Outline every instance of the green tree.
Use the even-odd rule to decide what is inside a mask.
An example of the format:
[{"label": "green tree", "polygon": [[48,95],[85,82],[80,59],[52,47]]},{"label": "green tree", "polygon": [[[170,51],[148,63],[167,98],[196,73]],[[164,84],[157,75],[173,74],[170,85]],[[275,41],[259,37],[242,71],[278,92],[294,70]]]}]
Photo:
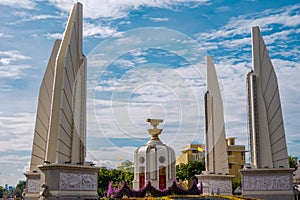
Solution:
[{"label": "green tree", "polygon": [[20,181],[16,186],[15,193],[16,197],[21,197],[26,185],[26,181]]},{"label": "green tree", "polygon": [[187,178],[188,180],[192,180],[196,178],[195,175],[197,174],[201,174],[205,169],[205,164],[204,162],[194,161],[189,161],[187,164]]},{"label": "green tree", "polygon": [[298,164],[298,158],[296,157],[294,157],[290,155],[289,155],[288,159],[289,157],[289,162],[290,168],[295,168],[295,170],[297,170]]},{"label": "green tree", "polygon": [[187,170],[186,169],[187,165],[183,163],[178,164],[180,165],[176,165],[176,177],[180,179],[182,181],[186,180],[187,178],[187,173],[186,175]]},{"label": "green tree", "polygon": [[176,166],[176,177],[183,181],[186,180],[191,180],[195,179],[195,175],[197,174],[201,174],[205,169],[205,164],[204,162],[194,161],[189,161],[187,164],[181,163],[180,164]]},{"label": "green tree", "polygon": [[110,181],[113,181],[114,185],[114,187],[118,187],[119,183],[126,181],[130,187],[132,185],[133,177],[134,179],[133,167],[133,163],[129,161],[125,160],[127,161],[122,162],[120,166],[117,167],[117,169],[108,169],[104,167],[102,167],[100,168],[98,174],[98,192],[100,196],[105,196],[107,192],[108,186]]},{"label": "green tree", "polygon": [[128,160],[127,160],[123,162],[122,162],[120,166],[117,167],[117,170],[124,171],[131,173],[134,173],[134,163]]},{"label": "green tree", "polygon": [[241,176],[238,176],[234,178],[232,182],[232,193],[234,193],[235,189],[239,187],[241,188],[242,187],[241,182]]},{"label": "green tree", "polygon": [[0,187],[0,198],[2,198],[4,193],[5,193],[5,187],[4,189],[1,185]]},{"label": "green tree", "polygon": [[112,179],[111,175],[110,170],[106,169],[108,168],[102,167],[101,167],[98,172],[98,192],[100,196],[104,196],[107,191],[107,186],[108,188],[109,181],[113,180]]}]

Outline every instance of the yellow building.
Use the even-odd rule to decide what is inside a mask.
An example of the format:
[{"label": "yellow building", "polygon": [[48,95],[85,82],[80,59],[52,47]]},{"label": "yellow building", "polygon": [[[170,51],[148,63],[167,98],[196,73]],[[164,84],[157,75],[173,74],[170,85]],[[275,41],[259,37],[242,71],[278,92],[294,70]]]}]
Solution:
[{"label": "yellow building", "polygon": [[185,164],[189,162],[190,161],[205,161],[205,146],[202,144],[188,144],[190,145],[183,146],[182,149],[182,154],[178,157],[177,157],[176,161],[176,165],[178,165],[181,163],[185,163]]},{"label": "yellow building", "polygon": [[245,145],[236,145],[235,143],[235,139],[237,138],[231,137],[226,139],[227,147],[228,162],[229,168],[229,172],[231,175],[235,175],[236,177],[240,177],[240,173],[239,170],[243,168],[245,164]]},{"label": "yellow building", "polygon": [[[234,177],[240,177],[240,173],[239,170],[243,168],[245,164],[245,145],[236,145],[235,142],[236,138],[232,137],[226,139],[227,149],[228,160],[229,170],[229,174],[234,175],[236,176]],[[205,161],[205,145],[203,144],[188,144],[190,145],[182,146],[182,154],[176,158],[176,165],[178,165],[181,163],[187,163],[190,161]]]}]

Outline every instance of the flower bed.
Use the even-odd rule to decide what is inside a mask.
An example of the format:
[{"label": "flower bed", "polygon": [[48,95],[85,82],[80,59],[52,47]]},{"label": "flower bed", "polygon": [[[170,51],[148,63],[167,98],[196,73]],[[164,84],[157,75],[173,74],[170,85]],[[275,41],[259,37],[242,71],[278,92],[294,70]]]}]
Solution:
[{"label": "flower bed", "polygon": [[149,181],[146,186],[139,190],[138,191],[130,189],[126,182],[124,182],[124,183],[120,189],[114,190],[112,183],[110,183],[107,194],[107,197],[117,198],[128,197],[141,197],[139,198],[146,197],[159,197],[171,195],[197,195],[202,194],[202,186],[199,190],[195,181],[194,181],[192,185],[188,190],[184,189],[174,181],[171,186],[167,189],[163,190],[159,190],[152,186],[150,181]]}]

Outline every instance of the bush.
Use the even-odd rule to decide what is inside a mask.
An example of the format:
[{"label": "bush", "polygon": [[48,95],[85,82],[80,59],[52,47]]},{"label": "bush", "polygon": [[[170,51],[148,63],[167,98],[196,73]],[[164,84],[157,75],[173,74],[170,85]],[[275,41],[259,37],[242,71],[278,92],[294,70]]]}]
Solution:
[{"label": "bush", "polygon": [[121,188],[113,191],[111,190],[112,183],[110,183],[110,188],[108,189],[110,192],[108,197],[117,198],[121,198],[125,196],[130,197],[143,197],[147,196],[158,197],[172,195],[197,195],[202,194],[202,187],[200,190],[197,188],[197,184],[195,180],[192,185],[188,190],[184,189],[177,184],[174,180],[172,184],[168,189],[163,190],[159,190],[152,186],[150,181],[149,181],[146,186],[139,190],[138,191],[130,189],[127,183],[128,182],[124,182]]}]

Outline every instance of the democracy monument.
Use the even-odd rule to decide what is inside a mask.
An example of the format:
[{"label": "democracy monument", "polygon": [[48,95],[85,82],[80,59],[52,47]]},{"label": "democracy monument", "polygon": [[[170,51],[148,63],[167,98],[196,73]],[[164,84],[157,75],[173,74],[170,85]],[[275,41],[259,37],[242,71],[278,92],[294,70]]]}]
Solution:
[{"label": "democracy monument", "polygon": [[[30,170],[25,173],[26,181],[25,199],[98,199],[98,168],[91,162],[86,162],[86,96],[87,74],[87,60],[82,51],[82,3],[74,3],[62,40],[56,40],[40,87],[30,166]],[[293,199],[292,170],[289,165],[277,78],[262,37],[258,27],[252,27],[253,70],[247,74],[248,92],[248,104],[251,164],[242,169],[242,188],[243,196],[270,200]],[[205,116],[206,170],[197,176],[199,182],[203,183],[203,194],[211,194],[232,195],[232,180],[235,176],[229,175],[225,128],[222,99],[215,67],[211,57],[207,56],[206,60],[207,72],[207,91],[205,95]],[[164,121],[160,119],[146,119],[154,127],[147,130],[152,137],[148,143],[136,149],[134,153],[134,171],[133,190],[142,189],[149,181],[156,189],[164,190],[174,184],[176,177],[175,154],[173,149],[160,141],[158,136],[163,131],[157,126]]]}]

